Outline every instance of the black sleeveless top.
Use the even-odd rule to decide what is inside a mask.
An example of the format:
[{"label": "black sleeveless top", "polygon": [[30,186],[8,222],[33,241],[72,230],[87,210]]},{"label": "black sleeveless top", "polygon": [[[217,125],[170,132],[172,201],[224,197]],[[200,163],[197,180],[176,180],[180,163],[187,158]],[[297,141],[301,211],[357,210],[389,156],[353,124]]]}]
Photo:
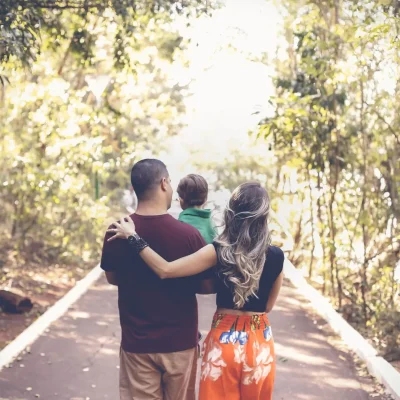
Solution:
[{"label": "black sleeveless top", "polygon": [[[268,250],[266,259],[260,281],[259,288],[257,292],[258,298],[254,296],[250,296],[243,307],[239,309],[236,308],[233,301],[233,285],[229,282],[225,280],[223,275],[219,272],[222,268],[221,264],[218,262],[216,266],[213,268],[216,281],[217,297],[217,308],[234,309],[243,311],[260,312],[265,312],[270,292],[275,281],[282,271],[283,270],[284,254],[282,250],[275,246],[270,246]],[[218,243],[213,243],[215,249],[218,255]]]}]

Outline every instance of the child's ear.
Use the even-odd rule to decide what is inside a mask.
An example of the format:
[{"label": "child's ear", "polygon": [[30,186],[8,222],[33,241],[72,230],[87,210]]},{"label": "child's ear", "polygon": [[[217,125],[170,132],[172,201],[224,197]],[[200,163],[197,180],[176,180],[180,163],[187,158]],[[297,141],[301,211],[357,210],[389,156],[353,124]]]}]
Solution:
[{"label": "child's ear", "polygon": [[179,202],[182,209],[183,210],[185,210],[187,208],[185,203],[183,199],[179,197]]}]

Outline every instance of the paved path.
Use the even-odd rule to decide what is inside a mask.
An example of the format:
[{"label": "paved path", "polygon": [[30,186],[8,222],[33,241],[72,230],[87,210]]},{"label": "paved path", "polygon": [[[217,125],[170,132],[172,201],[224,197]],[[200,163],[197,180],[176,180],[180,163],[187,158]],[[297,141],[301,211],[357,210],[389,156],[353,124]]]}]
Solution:
[{"label": "paved path", "polygon": [[[15,400],[35,399],[88,400],[118,399],[118,375],[119,323],[117,315],[116,291],[102,279],[91,288],[67,314],[53,325],[48,332],[32,345],[31,352],[23,355],[21,360],[14,362],[13,366],[0,372],[0,399]],[[370,380],[358,377],[349,356],[330,345],[331,337],[318,327],[322,321],[313,321],[304,307],[304,302],[296,293],[294,289],[286,285],[283,289],[278,305],[270,317],[276,342],[278,363],[276,388],[273,400],[338,400],[360,400],[369,399]],[[214,296],[200,296],[200,328],[204,333],[208,329],[215,306]],[[384,397],[372,396],[376,400]]]}]

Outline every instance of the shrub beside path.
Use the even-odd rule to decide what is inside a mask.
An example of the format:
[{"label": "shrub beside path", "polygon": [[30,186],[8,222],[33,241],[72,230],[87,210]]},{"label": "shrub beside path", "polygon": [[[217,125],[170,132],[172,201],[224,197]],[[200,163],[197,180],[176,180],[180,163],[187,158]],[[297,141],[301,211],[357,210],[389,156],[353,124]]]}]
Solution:
[{"label": "shrub beside path", "polygon": [[[35,399],[90,400],[118,400],[118,360],[120,332],[117,308],[117,294],[115,288],[110,286],[102,278],[60,319],[53,324],[48,331],[33,344],[29,352],[20,356],[13,364],[11,368],[5,368],[0,373],[0,399],[15,400]],[[295,400],[339,399],[343,400],[388,399],[385,395],[379,392],[380,388],[367,376],[363,376],[364,370],[358,371],[351,356],[344,350],[340,348],[340,342],[328,331],[323,322],[312,315],[305,301],[286,283],[277,306],[270,317],[276,342],[277,356],[277,379],[274,400]],[[199,308],[200,328],[204,334],[208,331],[215,306],[215,298],[211,296],[199,296]]]}]

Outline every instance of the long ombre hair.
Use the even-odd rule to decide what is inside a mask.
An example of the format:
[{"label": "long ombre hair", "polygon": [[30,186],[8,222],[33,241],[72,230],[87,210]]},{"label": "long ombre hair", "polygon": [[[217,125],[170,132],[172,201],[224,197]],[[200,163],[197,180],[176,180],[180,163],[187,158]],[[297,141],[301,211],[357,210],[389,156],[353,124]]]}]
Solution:
[{"label": "long ombre hair", "polygon": [[250,296],[257,296],[260,278],[262,273],[271,239],[268,224],[268,220],[270,208],[270,202],[268,192],[257,182],[248,182],[237,187],[233,193],[224,214],[224,227],[223,231],[216,240],[218,244],[218,258],[222,268],[221,273],[227,285],[233,288],[235,307],[242,308]]}]

